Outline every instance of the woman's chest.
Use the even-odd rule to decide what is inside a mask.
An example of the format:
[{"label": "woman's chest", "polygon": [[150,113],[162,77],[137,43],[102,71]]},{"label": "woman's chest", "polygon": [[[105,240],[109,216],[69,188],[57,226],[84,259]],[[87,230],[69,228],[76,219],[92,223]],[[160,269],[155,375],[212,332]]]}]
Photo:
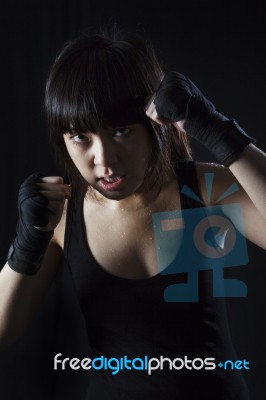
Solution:
[{"label": "woman's chest", "polygon": [[103,269],[112,274],[123,278],[142,279],[155,275],[158,271],[156,252],[156,245],[154,239],[154,232],[153,228],[152,215],[138,215],[135,213],[131,215],[94,215],[90,214],[90,218],[86,218],[85,223],[86,240],[92,254],[96,261]]},{"label": "woman's chest", "polygon": [[[158,248],[160,245],[156,240],[154,220],[154,216],[161,210],[175,210],[181,207],[177,194],[175,185],[175,191],[172,196],[170,195],[171,202],[163,197],[158,199],[159,201],[151,206],[143,207],[136,210],[107,210],[98,205],[88,207],[84,202],[84,211],[85,239],[90,250],[94,258],[103,269],[112,274],[123,278],[140,279],[144,279],[155,275],[159,273],[158,258]],[[169,248],[165,250],[169,253]]]}]

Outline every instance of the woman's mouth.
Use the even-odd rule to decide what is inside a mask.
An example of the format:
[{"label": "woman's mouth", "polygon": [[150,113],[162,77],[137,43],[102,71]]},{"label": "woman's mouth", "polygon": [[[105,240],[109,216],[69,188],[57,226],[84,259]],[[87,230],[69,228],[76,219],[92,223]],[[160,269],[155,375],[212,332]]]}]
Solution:
[{"label": "woman's mouth", "polygon": [[102,188],[109,191],[117,190],[124,182],[125,180],[125,176],[111,176],[107,177],[104,177],[99,179],[99,183]]}]

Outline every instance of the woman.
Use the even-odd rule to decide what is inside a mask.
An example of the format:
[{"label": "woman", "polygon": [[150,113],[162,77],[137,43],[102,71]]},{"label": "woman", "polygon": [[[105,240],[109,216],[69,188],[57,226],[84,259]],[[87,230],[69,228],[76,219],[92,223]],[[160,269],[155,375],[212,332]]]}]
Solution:
[{"label": "woman", "polygon": [[[266,156],[252,144],[254,140],[246,135],[237,124],[220,114],[187,77],[174,72],[164,74],[150,44],[140,39],[125,36],[110,38],[103,35],[82,37],[67,44],[54,62],[47,84],[45,105],[55,147],[68,172],[71,185],[65,184],[62,178],[33,173],[22,185],[19,194],[20,218],[15,239],[10,249],[7,263],[1,273],[1,340],[3,344],[19,336],[25,329],[56,273],[61,257],[65,257],[71,271],[86,324],[90,353],[82,365],[89,370],[88,399],[160,399],[164,397],[178,399],[248,399],[247,390],[239,372],[217,367],[218,361],[236,359],[228,328],[221,286],[222,280],[214,282],[208,270],[213,269],[206,253],[199,282],[193,280],[193,291],[189,285],[193,266],[186,266],[186,257],[177,258],[188,241],[193,245],[188,226],[192,209],[208,214],[209,206],[218,204],[224,213],[245,236],[261,247],[265,247],[265,232]],[[170,244],[157,236],[156,216],[172,215],[182,209],[186,226],[172,227],[168,217],[164,231],[182,231],[185,235]],[[220,164],[192,163],[187,133],[212,150]],[[230,206],[233,202],[241,206],[245,229]],[[205,179],[211,176],[213,181],[211,198]],[[63,364],[59,354],[55,361],[58,369]],[[227,232],[231,225],[223,230],[223,249]],[[220,196],[233,186],[228,197]]]}]

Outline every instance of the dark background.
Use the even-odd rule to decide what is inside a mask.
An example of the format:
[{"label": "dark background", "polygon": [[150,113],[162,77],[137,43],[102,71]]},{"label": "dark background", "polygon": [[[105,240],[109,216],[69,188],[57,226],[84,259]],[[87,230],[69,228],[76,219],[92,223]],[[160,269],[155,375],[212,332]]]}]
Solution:
[{"label": "dark background", "polygon": [[[117,22],[122,28],[145,31],[152,41],[166,68],[177,70],[189,76],[215,104],[218,110],[228,116],[235,118],[246,132],[257,139],[257,146],[266,151],[265,113],[266,69],[266,3],[262,1],[223,2],[211,1],[145,1],[47,0],[1,1],[0,24],[1,152],[0,163],[0,236],[1,240],[0,255],[1,265],[5,263],[7,251],[14,235],[17,217],[16,204],[19,185],[30,173],[39,170],[47,174],[63,173],[55,162],[48,138],[48,131],[42,111],[43,94],[48,71],[54,58],[65,42],[83,32]],[[0,357],[0,383],[3,399],[75,399],[75,384],[79,385],[81,393],[87,378],[83,375],[63,376],[52,371],[52,355],[67,349],[71,341],[73,355],[86,353],[84,332],[80,334],[73,327],[77,325],[83,328],[70,279],[62,270],[60,275],[50,291],[34,321],[29,333]],[[247,299],[229,299],[228,308],[233,339],[240,358],[250,361],[250,370],[245,375],[253,400],[260,400],[265,397],[263,389],[266,371],[265,354],[265,340],[266,330],[264,312],[266,297],[264,291],[266,274],[265,269],[265,252],[249,242],[249,266],[239,268],[239,277],[248,284],[249,293]],[[193,142],[194,159],[213,161],[211,154]]]}]

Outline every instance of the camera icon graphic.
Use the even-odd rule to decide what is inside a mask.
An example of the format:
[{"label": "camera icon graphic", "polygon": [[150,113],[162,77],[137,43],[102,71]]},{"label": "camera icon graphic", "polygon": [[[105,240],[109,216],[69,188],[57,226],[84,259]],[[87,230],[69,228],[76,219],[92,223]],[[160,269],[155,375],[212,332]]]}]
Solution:
[{"label": "camera icon graphic", "polygon": [[164,296],[166,302],[197,302],[199,298],[199,272],[205,270],[211,270],[213,278],[213,297],[247,297],[247,285],[239,279],[224,279],[224,268],[247,265],[248,259],[246,241],[243,235],[243,218],[240,204],[234,203],[220,206],[219,205],[195,208],[176,211],[157,213],[153,214],[153,225],[159,273],[165,275],[183,273],[187,273],[187,283],[172,284],[165,289]]}]

